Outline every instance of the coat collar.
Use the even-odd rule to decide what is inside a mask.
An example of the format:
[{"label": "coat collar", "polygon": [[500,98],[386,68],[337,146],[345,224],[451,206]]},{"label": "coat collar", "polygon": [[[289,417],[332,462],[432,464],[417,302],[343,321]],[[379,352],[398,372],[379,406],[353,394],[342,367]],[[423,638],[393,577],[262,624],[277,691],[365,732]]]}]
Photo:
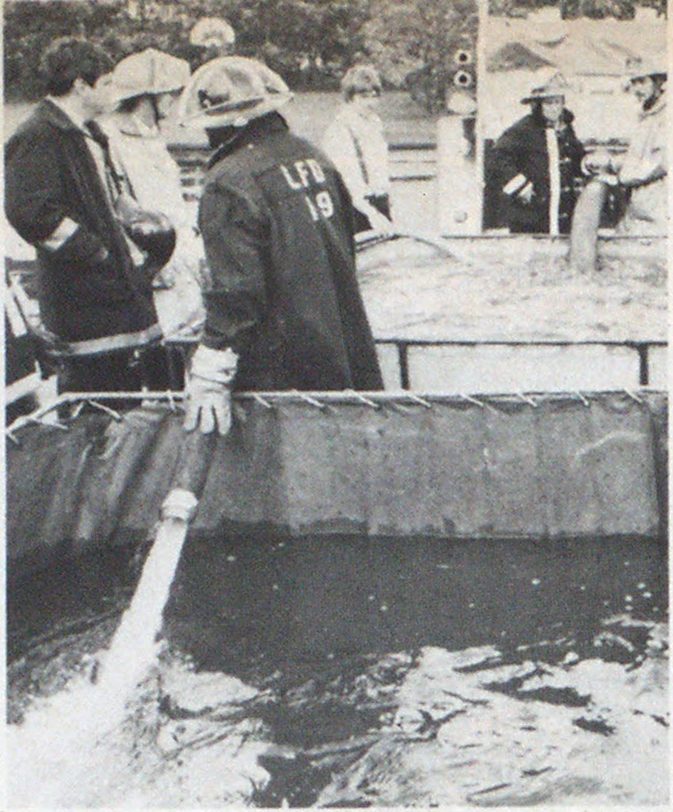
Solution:
[{"label": "coat collar", "polygon": [[62,130],[67,131],[78,132],[84,134],[84,132],[78,124],[74,122],[66,112],[49,98],[44,98],[38,105],[35,113],[41,117],[52,125]]},{"label": "coat collar", "polygon": [[652,106],[652,107],[647,110],[643,110],[640,115],[641,120],[645,119],[650,116],[654,115],[660,112],[665,109],[666,103],[666,93],[667,92],[663,91]]},{"label": "coat collar", "polygon": [[132,114],[115,114],[111,118],[119,132],[129,136],[150,139],[161,139],[161,133],[158,127],[153,128],[149,127],[136,116]]},{"label": "coat collar", "polygon": [[356,125],[360,124],[382,126],[382,121],[378,113],[355,106],[353,103],[344,103],[339,114],[341,118],[347,122]]},{"label": "coat collar", "polygon": [[229,139],[216,148],[208,163],[208,170],[226,156],[275,132],[285,131],[289,129],[285,119],[275,111],[257,119],[254,119],[242,128],[234,132]]}]

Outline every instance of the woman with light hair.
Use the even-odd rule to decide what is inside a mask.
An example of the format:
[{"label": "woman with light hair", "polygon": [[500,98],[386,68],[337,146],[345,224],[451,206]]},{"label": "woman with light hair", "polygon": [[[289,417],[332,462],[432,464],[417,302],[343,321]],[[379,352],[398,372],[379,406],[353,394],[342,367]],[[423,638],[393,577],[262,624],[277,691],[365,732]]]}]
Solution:
[{"label": "woman with light hair", "polygon": [[335,119],[326,131],[322,144],[323,150],[340,172],[350,193],[355,211],[355,232],[373,229],[385,233],[393,231],[390,198],[390,183],[387,145],[383,135],[382,121],[377,112],[382,91],[381,80],[376,70],[368,65],[358,65],[349,69],[342,79],[341,86],[344,102]]},{"label": "woman with light hair", "polygon": [[111,75],[111,93],[115,111],[104,124],[110,136],[111,150],[123,173],[129,193],[143,209],[159,212],[169,220],[176,233],[176,247],[171,261],[159,275],[155,283],[155,301],[164,334],[170,335],[186,324],[196,324],[202,315],[201,282],[203,251],[195,226],[195,215],[183,198],[179,166],[170,154],[160,127],[189,78],[191,72],[187,62],[152,48],[125,57],[117,64]]}]

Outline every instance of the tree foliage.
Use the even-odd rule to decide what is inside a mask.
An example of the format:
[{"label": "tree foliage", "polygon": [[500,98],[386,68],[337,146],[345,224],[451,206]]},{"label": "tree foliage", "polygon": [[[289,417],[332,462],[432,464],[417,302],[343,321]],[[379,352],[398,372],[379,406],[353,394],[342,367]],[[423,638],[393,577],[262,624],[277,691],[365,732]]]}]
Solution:
[{"label": "tree foliage", "polygon": [[489,0],[489,13],[496,16],[525,17],[528,12],[537,10],[543,7],[559,7],[561,19],[575,19],[579,18],[600,19],[612,18],[620,20],[631,20],[635,18],[638,7],[651,7],[657,12],[657,16],[666,16],[667,8],[667,0]]},{"label": "tree foliage", "polygon": [[478,19],[475,3],[471,0],[436,0],[432,3],[413,0],[376,0],[372,15],[363,28],[365,39],[364,46],[390,83],[409,87],[413,95],[430,110],[441,110],[448,92],[459,84],[461,76],[466,88],[473,92],[476,84],[476,42]]},{"label": "tree foliage", "polygon": [[[430,110],[440,106],[458,68],[452,57],[460,47],[473,54],[477,25],[476,0],[283,0],[131,0],[47,0],[39,3],[26,0],[6,0],[4,7],[5,29],[5,90],[7,99],[36,98],[43,93],[37,69],[40,53],[58,36],[78,34],[104,46],[115,60],[150,45],[188,60],[194,69],[205,57],[204,49],[189,44],[189,30],[201,16],[225,17],[237,32],[236,53],[263,59],[296,89],[314,88],[319,89],[334,88],[346,68],[358,61],[366,60],[378,67],[388,87],[408,87]],[[464,65],[469,74],[474,66]]]}]

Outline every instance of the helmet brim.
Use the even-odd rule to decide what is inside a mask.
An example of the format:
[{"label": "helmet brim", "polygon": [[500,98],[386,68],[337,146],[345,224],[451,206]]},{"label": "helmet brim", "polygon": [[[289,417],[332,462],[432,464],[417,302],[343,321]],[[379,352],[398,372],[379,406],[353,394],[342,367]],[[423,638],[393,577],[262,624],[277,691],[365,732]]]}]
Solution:
[{"label": "helmet brim", "polygon": [[183,113],[180,117],[179,122],[180,126],[187,127],[209,129],[215,129],[226,126],[241,126],[251,120],[262,116],[279,109],[293,99],[293,92],[289,92],[265,97],[254,97],[238,103],[225,102],[213,105],[205,109],[201,109],[191,113]]}]

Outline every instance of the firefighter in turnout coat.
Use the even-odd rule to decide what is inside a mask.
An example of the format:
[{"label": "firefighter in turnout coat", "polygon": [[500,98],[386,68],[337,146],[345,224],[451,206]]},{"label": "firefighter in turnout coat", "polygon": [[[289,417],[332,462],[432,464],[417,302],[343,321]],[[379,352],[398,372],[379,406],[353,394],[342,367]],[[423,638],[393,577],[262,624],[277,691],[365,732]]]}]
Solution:
[{"label": "firefighter in turnout coat", "polygon": [[501,191],[506,211],[507,224],[512,233],[535,233],[566,234],[570,232],[572,216],[577,197],[576,182],[582,175],[583,146],[576,136],[572,123],[575,116],[564,106],[565,81],[557,74],[548,82],[535,88],[521,101],[532,105],[531,112],[506,130],[493,146],[492,163],[496,186]]},{"label": "firefighter in turnout coat", "polygon": [[203,338],[192,359],[188,384],[187,430],[198,427],[206,433],[217,427],[222,435],[230,429],[230,390],[377,390],[383,386],[372,337],[355,275],[352,202],[338,173],[324,155],[307,142],[291,134],[284,119],[275,111],[292,97],[282,79],[259,62],[239,57],[224,57],[207,63],[193,75],[180,100],[179,111],[184,124],[204,126],[215,151],[211,158],[199,209],[199,223],[212,282],[205,292],[206,322]]},{"label": "firefighter in turnout coat", "polygon": [[105,110],[107,101],[105,80],[112,63],[100,48],[77,38],[58,39],[44,55],[43,63],[49,94],[6,144],[6,212],[9,222],[24,239],[36,248],[38,261],[38,292],[41,320],[62,355],[58,384],[60,391],[140,390],[144,386],[164,389],[168,384],[168,368],[164,352],[156,345],[161,336],[149,281],[139,270],[145,258],[125,234],[115,213],[106,156],[90,121]]}]

